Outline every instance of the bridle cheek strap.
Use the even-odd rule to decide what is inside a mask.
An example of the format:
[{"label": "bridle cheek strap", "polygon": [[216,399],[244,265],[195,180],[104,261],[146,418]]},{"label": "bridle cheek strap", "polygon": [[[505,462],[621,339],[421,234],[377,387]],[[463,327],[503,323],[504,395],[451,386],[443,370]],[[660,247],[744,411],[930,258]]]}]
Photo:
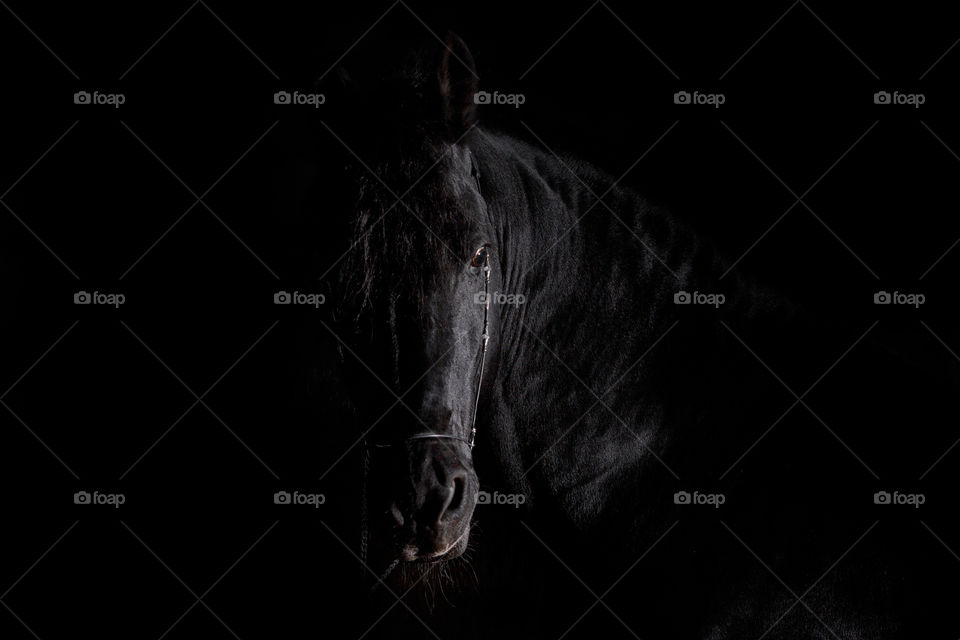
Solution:
[{"label": "bridle cheek strap", "polygon": [[490,297],[489,292],[490,274],[491,270],[488,256],[483,267],[484,275],[484,306],[483,327],[481,337],[480,360],[476,393],[471,428],[469,443],[471,450],[475,443],[477,419],[484,372],[485,360],[489,339],[489,323]]}]

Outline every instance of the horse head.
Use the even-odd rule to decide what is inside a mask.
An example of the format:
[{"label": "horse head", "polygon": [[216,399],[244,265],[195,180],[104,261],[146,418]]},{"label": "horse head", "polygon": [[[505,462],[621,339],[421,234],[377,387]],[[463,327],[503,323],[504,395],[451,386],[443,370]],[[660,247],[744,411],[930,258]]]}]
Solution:
[{"label": "horse head", "polygon": [[343,141],[349,152],[346,184],[354,196],[350,205],[352,249],[342,263],[340,283],[345,314],[353,320],[354,341],[348,341],[353,367],[367,386],[372,373],[390,392],[392,406],[385,411],[360,398],[354,400],[365,430],[367,522],[371,553],[392,561],[425,562],[453,559],[466,550],[479,489],[472,454],[478,417],[480,399],[489,376],[497,313],[488,300],[500,280],[497,234],[482,194],[479,164],[470,147],[475,125],[476,72],[468,49],[451,34],[438,55],[419,54],[399,61],[396,69],[367,86],[344,75],[352,125]]}]

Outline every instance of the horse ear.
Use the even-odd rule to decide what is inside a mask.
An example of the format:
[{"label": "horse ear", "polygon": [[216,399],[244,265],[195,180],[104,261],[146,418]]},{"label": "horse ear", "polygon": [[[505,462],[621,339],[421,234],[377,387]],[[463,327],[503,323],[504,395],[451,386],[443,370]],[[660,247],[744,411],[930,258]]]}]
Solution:
[{"label": "horse ear", "polygon": [[477,76],[472,55],[463,40],[449,31],[446,36],[439,71],[439,84],[444,117],[449,132],[456,140],[476,122],[476,112],[475,95],[477,91]]}]

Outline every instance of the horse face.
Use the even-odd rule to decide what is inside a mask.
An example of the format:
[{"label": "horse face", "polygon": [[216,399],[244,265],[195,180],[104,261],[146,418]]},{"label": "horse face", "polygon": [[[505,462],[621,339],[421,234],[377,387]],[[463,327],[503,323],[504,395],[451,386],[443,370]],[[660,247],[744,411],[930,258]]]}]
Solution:
[{"label": "horse face", "polygon": [[[369,340],[361,352],[376,374],[395,390],[398,405],[376,420],[376,426],[368,435],[370,460],[367,492],[371,549],[382,556],[411,562],[445,560],[459,556],[467,547],[471,519],[479,491],[471,453],[472,432],[481,384],[486,327],[493,314],[485,298],[485,285],[496,267],[491,241],[493,233],[480,190],[477,166],[469,147],[475,86],[469,51],[457,40],[449,40],[436,74],[441,100],[433,100],[415,119],[378,136],[369,147],[374,169],[359,166],[360,184],[356,219],[354,259],[348,262],[348,279],[360,290]],[[392,87],[388,97],[372,101],[381,112],[389,97],[418,95]]]},{"label": "horse face", "polygon": [[376,277],[385,279],[369,310],[373,339],[367,349],[372,361],[383,365],[377,373],[395,389],[399,404],[380,420],[368,437],[371,458],[369,497],[372,534],[377,534],[381,552],[408,561],[445,560],[459,556],[467,547],[470,523],[479,490],[471,453],[476,410],[483,377],[491,312],[485,299],[496,260],[485,224],[486,209],[479,193],[470,152],[465,148],[448,145],[443,152],[445,157],[434,188],[441,185],[453,210],[442,214],[451,224],[436,224],[432,229],[411,212],[402,227],[394,227],[383,250],[390,252],[391,241],[403,249],[397,263],[378,269]]}]

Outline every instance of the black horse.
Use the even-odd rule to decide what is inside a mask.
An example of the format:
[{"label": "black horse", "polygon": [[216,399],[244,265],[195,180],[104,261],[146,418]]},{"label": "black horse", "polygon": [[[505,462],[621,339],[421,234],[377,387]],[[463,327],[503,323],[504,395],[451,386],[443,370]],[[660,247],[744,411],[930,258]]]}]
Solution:
[{"label": "black horse", "polygon": [[[348,250],[325,269],[325,280],[333,283],[336,317],[326,328],[341,362],[333,387],[364,446],[362,556],[380,584],[403,591],[440,567],[454,568],[469,548],[486,599],[528,597],[524,627],[484,622],[486,631],[554,634],[602,630],[647,638],[894,638],[939,628],[928,614],[949,597],[935,590],[909,603],[904,594],[924,584],[903,567],[920,562],[889,552],[872,510],[876,475],[865,459],[876,460],[896,449],[899,419],[919,420],[917,413],[872,407],[876,394],[937,397],[942,388],[878,375],[865,384],[864,374],[900,367],[880,349],[885,331],[869,322],[821,322],[732,269],[709,242],[700,241],[687,227],[592,166],[481,127],[476,120],[477,77],[471,54],[460,40],[450,35],[439,52],[421,49],[395,62],[371,86],[341,73],[343,113],[319,128],[345,148],[344,176],[324,185],[324,198],[345,194],[325,229]],[[572,593],[580,582],[612,615],[579,620]],[[876,436],[851,448],[830,424],[867,428]],[[836,380],[817,412],[795,390],[829,386]],[[519,510],[477,506],[482,485]],[[854,370],[842,362],[853,351],[863,353]],[[507,565],[507,577],[477,564]],[[476,522],[482,522],[481,544],[474,544]]]}]

